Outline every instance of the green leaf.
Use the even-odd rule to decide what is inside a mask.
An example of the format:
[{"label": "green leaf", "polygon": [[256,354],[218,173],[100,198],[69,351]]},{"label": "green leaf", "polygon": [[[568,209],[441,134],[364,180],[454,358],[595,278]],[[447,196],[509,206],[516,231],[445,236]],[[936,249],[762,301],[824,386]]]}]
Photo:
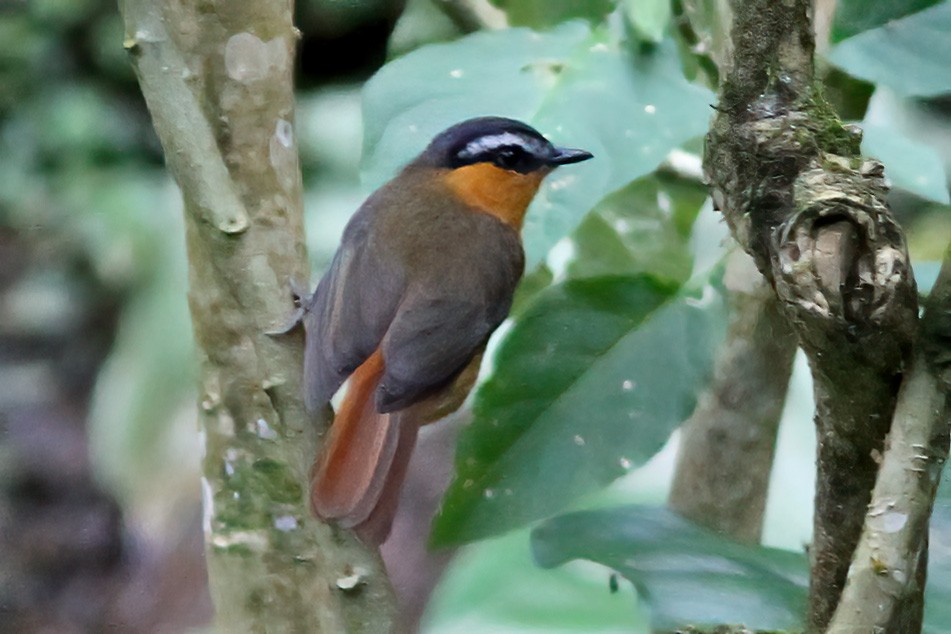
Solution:
[{"label": "green leaf", "polygon": [[942,0],[837,0],[831,35],[833,42],[838,42],[862,32],[879,27],[893,21],[935,5]]},{"label": "green leaf", "polygon": [[457,449],[457,476],[447,493],[434,527],[433,542],[440,544],[468,541],[514,528],[560,510],[577,497],[604,486],[652,457],[693,407],[696,393],[711,369],[712,351],[722,329],[722,301],[711,285],[696,293],[677,293],[677,287],[642,277],[603,277],[568,281],[543,291],[517,321],[495,355],[495,371],[478,391],[474,407],[474,421],[462,432]]},{"label": "green leaf", "polygon": [[624,12],[636,35],[641,39],[648,42],[657,43],[661,41],[670,22],[672,13],[671,0],[622,0]]},{"label": "green leaf", "polygon": [[905,137],[897,128],[863,124],[862,153],[874,157],[885,163],[886,175],[895,187],[900,188],[926,199],[945,204],[949,202],[949,196],[943,161],[937,150],[930,146]]},{"label": "green leaf", "polygon": [[601,22],[614,8],[617,0],[589,0],[582,2],[575,0],[493,0],[493,3],[506,13],[510,24],[514,26],[526,26],[536,28],[542,28],[551,27],[568,20],[580,18],[585,19],[595,24]]},{"label": "green leaf", "polygon": [[428,604],[421,631],[430,634],[499,632],[522,632],[614,634],[646,634],[650,631],[645,617],[638,608],[633,588],[625,581],[614,595],[609,590],[610,571],[590,562],[583,562],[553,570],[542,570],[533,563],[529,547],[530,532],[524,530],[475,544],[458,552],[441,580]]},{"label": "green leaf", "polygon": [[828,56],[831,61],[854,76],[890,86],[901,94],[915,96],[934,96],[951,92],[951,36],[951,1],[947,0],[930,8],[852,37],[835,46]]},{"label": "green leaf", "polygon": [[526,29],[514,29],[498,32],[479,32],[451,43],[425,46],[387,64],[366,83],[363,96],[364,142],[363,178],[370,188],[374,189],[394,175],[398,169],[424,148],[435,134],[456,122],[479,115],[490,114],[526,119],[539,109],[546,93],[557,84],[567,56],[590,38],[590,31],[584,24],[572,23],[546,34],[538,34]]},{"label": "green leaf", "polygon": [[641,599],[649,605],[653,630],[672,630],[688,626],[706,626],[741,623],[752,629],[802,629],[806,606],[808,579],[808,564],[804,554],[736,543],[694,525],[665,508],[631,506],[568,514],[549,520],[533,531],[532,543],[535,560],[543,567],[554,567],[574,559],[588,559],[615,569],[635,585]]},{"label": "green leaf", "polygon": [[550,286],[554,279],[553,273],[547,265],[543,263],[533,271],[523,276],[517,287],[510,312],[510,316],[515,317],[521,315],[539,293]]},{"label": "green leaf", "polygon": [[706,187],[698,182],[666,174],[655,173],[634,182],[604,199],[584,220],[571,237],[575,247],[574,260],[569,264],[567,273],[570,278],[592,277],[602,275],[648,273],[681,284],[691,275],[692,253],[688,243],[689,232],[707,195]]},{"label": "green leaf", "polygon": [[[660,171],[633,182],[623,189],[608,196],[591,211],[565,242],[568,263],[565,269],[565,276],[572,279],[610,275],[651,274],[660,279],[682,284],[690,276],[693,265],[694,247],[690,245],[691,232],[700,210],[708,195],[706,187],[697,181]],[[552,270],[544,263],[524,276],[517,289],[511,315],[519,316],[540,292],[551,285],[554,278]]]},{"label": "green leaf", "polygon": [[572,231],[586,213],[606,195],[653,171],[669,152],[687,140],[705,133],[713,96],[708,90],[691,85],[683,78],[674,46],[668,41],[643,54],[634,54],[579,22],[571,22],[543,34],[524,29],[477,33],[452,43],[426,46],[390,63],[369,81],[364,93],[364,181],[375,189],[426,146],[435,134],[460,120],[481,115],[501,115],[528,121],[560,145],[581,147],[594,153],[595,160],[562,168],[547,180],[528,213],[523,232],[529,269],[536,265],[557,241]]}]

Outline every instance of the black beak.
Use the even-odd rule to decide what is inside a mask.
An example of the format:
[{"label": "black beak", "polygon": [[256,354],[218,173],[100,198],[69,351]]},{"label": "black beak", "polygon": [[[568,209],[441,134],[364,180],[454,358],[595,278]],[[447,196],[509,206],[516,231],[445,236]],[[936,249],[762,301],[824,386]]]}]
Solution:
[{"label": "black beak", "polygon": [[554,165],[561,165],[577,163],[591,159],[594,156],[589,152],[579,149],[555,147],[555,151],[554,156],[550,159],[550,163]]}]

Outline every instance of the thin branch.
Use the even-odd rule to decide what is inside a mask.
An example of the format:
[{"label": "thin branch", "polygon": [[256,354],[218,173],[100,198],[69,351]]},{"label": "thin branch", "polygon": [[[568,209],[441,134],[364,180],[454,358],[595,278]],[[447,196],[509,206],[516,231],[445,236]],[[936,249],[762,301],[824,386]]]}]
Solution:
[{"label": "thin branch", "polygon": [[927,304],[922,323],[922,338],[913,367],[902,386],[886,451],[869,507],[862,536],[849,572],[848,582],[828,631],[832,634],[851,634],[857,632],[919,632],[922,626],[924,589],[927,565],[927,539],[930,516],[943,465],[947,458],[951,425],[951,370],[948,343],[951,339],[951,249],[950,245],[942,271]]},{"label": "thin branch", "polygon": [[393,597],[379,557],[347,534],[341,534],[311,518],[306,501],[308,471],[315,452],[316,430],[301,404],[301,341],[299,335],[277,338],[266,335],[292,313],[290,279],[307,279],[299,167],[293,129],[292,59],[297,34],[293,27],[291,1],[215,0],[198,4],[124,0],[125,46],[131,54],[170,169],[183,191],[189,261],[189,298],[195,335],[201,353],[201,434],[204,446],[203,481],[207,561],[220,632],[374,632],[389,631],[393,622]]},{"label": "thin branch", "polygon": [[700,397],[694,413],[684,426],[677,466],[669,501],[671,508],[699,523],[741,541],[756,543],[760,540],[777,432],[790,377],[796,342],[771,290],[747,254],[738,251],[731,255],[725,278],[731,301],[731,321],[727,337],[718,355],[712,384]]},{"label": "thin branch", "polygon": [[720,103],[709,134],[704,165],[716,200],[735,236],[773,286],[809,360],[815,384],[818,452],[809,624],[812,631],[824,631],[838,603],[879,467],[874,457],[881,454],[910,354],[917,321],[916,293],[903,235],[888,210],[882,164],[859,159],[860,132],[842,125],[814,84],[810,0],[733,0],[733,59],[727,73],[721,73]]}]

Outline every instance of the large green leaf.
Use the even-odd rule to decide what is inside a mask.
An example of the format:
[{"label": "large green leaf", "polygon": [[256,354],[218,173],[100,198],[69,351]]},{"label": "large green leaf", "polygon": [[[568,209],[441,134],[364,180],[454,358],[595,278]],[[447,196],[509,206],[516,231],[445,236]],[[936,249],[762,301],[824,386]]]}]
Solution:
[{"label": "large green leaf", "polygon": [[886,85],[905,95],[920,96],[934,96],[951,92],[951,0],[947,0],[935,6],[852,37],[838,44],[829,54],[830,60],[854,76]]},{"label": "large green leaf", "polygon": [[[526,29],[513,29],[500,32],[480,32],[450,43],[425,46],[389,63],[367,82],[364,91],[364,154],[363,179],[370,188],[375,188],[394,175],[396,171],[424,148],[435,134],[456,122],[475,116],[490,114],[527,119],[540,108],[546,94],[559,83],[567,58],[591,37],[590,31],[584,24],[572,23],[546,34],[538,34]],[[556,141],[564,144],[582,141],[560,138]]]},{"label": "large green leaf", "polygon": [[666,509],[659,507],[631,506],[611,509],[573,513],[551,519],[533,531],[532,543],[535,560],[544,567],[553,567],[574,559],[588,559],[615,569],[634,584],[641,599],[649,605],[653,630],[672,630],[690,626],[709,626],[721,624],[741,624],[754,629],[779,629],[802,630],[807,598],[808,568],[806,557],[798,553],[736,543],[694,525]]},{"label": "large green leaf", "polygon": [[710,371],[712,351],[723,324],[720,296],[710,285],[694,294],[678,294],[676,286],[661,284],[646,276],[633,277],[602,277],[568,281],[543,291],[517,321],[495,356],[496,370],[477,392],[473,423],[461,434],[456,457],[457,476],[446,496],[434,527],[433,542],[441,544],[467,541],[498,533],[557,512],[578,496],[600,488],[652,457],[693,407],[696,392]]},{"label": "large green leaf", "polygon": [[862,32],[882,26],[891,21],[899,19],[937,4],[940,0],[838,0],[835,6],[835,13],[831,35],[834,42],[840,41]]},{"label": "large green leaf", "polygon": [[672,14],[671,0],[622,0],[622,6],[626,17],[638,38],[650,42],[661,42],[671,20]]},{"label": "large green leaf", "polygon": [[602,200],[585,218],[570,238],[574,246],[574,257],[568,266],[567,275],[572,278],[591,277],[601,275],[647,273],[677,283],[684,283],[690,275],[692,267],[692,251],[689,245],[689,232],[707,196],[707,188],[699,182],[664,173],[656,173],[637,180]]},{"label": "large green leaf", "polygon": [[865,124],[861,151],[882,161],[886,169],[886,175],[893,185],[926,199],[941,203],[949,203],[949,195],[943,162],[939,153],[932,147],[908,138],[892,125],[887,127]]},{"label": "large green leaf", "polygon": [[513,532],[502,537],[483,541],[465,548],[454,558],[428,604],[421,631],[428,634],[457,634],[519,632],[531,632],[551,634],[646,634],[650,631],[646,618],[638,608],[633,588],[625,581],[616,593],[609,592],[610,571],[590,562],[580,562],[554,570],[543,570],[533,563],[529,547],[530,535],[527,529]]},{"label": "large green leaf", "polygon": [[[690,276],[694,266],[695,245],[694,224],[708,197],[707,188],[699,181],[661,170],[641,178],[603,199],[560,246],[565,251],[553,251],[547,260],[567,279],[613,275],[651,274],[659,279],[681,284]],[[524,277],[517,291],[511,314],[516,315],[524,311],[539,292],[550,286],[554,279],[553,271],[545,265],[541,265]],[[715,248],[719,254],[722,236],[704,236],[716,241]]]},{"label": "large green leaf", "polygon": [[713,98],[709,91],[689,84],[682,75],[674,46],[668,41],[648,52],[635,54],[580,22],[571,22],[543,34],[524,29],[477,33],[452,43],[426,46],[390,63],[369,81],[364,93],[364,180],[371,188],[380,185],[422,149],[436,133],[461,120],[479,115],[502,115],[529,121],[558,144],[582,147],[594,153],[595,160],[562,168],[550,177],[530,209],[523,232],[529,267],[533,266],[605,196],[653,170],[673,148],[705,131]]}]

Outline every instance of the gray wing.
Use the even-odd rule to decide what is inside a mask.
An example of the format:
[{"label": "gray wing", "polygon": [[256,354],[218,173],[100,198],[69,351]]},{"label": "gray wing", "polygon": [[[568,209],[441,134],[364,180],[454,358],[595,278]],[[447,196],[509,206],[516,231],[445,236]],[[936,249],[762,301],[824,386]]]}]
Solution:
[{"label": "gray wing", "polygon": [[405,289],[405,275],[396,262],[374,244],[371,228],[372,212],[366,205],[354,217],[348,225],[340,246],[329,269],[320,282],[306,309],[303,320],[306,335],[304,366],[305,406],[312,411],[326,404],[350,374],[378,347],[392,320]]},{"label": "gray wing", "polygon": [[434,254],[439,264],[428,269],[437,272],[434,276],[408,287],[404,298],[382,343],[385,369],[377,395],[377,410],[386,412],[402,409],[446,385],[466,366],[508,314],[515,288],[522,273],[525,258],[516,232],[491,217],[479,213],[465,212],[468,217],[457,225],[459,235],[445,243],[453,245],[454,253]]}]

